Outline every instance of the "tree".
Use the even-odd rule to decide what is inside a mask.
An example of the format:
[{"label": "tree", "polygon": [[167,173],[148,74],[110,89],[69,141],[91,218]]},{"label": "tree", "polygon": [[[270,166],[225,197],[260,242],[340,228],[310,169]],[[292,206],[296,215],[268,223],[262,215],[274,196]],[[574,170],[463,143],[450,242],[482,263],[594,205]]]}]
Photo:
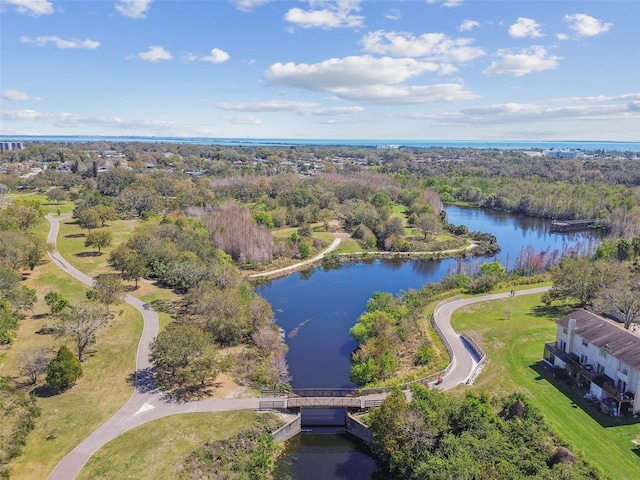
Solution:
[{"label": "tree", "polygon": [[53,291],[51,291],[46,294],[44,298],[45,302],[50,308],[52,314],[57,314],[66,308],[71,306],[70,302],[66,299],[60,294]]},{"label": "tree", "polygon": [[77,213],[76,217],[79,225],[82,229],[87,229],[90,233],[92,229],[98,228],[102,225],[102,221],[99,216],[98,212],[91,208],[86,208]]},{"label": "tree", "polygon": [[87,292],[87,296],[92,300],[94,300],[106,306],[108,312],[110,305],[119,303],[124,299],[125,289],[121,279],[115,274],[100,274],[94,280],[93,289]]},{"label": "tree", "polygon": [[441,222],[439,218],[435,215],[427,213],[421,213],[416,219],[414,225],[419,231],[423,233],[425,240],[426,240],[428,233],[438,233],[441,228]]},{"label": "tree", "polygon": [[31,384],[35,384],[37,382],[38,376],[46,371],[50,361],[51,353],[50,349],[41,347],[39,348],[35,348],[24,351],[20,356],[18,360],[19,370],[22,375],[29,377]]},{"label": "tree", "polygon": [[214,365],[212,361],[213,343],[210,336],[200,327],[193,324],[172,322],[161,332],[152,343],[151,348],[150,359],[155,366],[157,379],[161,385],[173,387],[185,384],[196,380],[202,383],[206,377],[212,374]]},{"label": "tree", "polygon": [[617,279],[610,285],[604,288],[597,293],[594,299],[594,308],[602,313],[611,315],[623,321],[625,329],[629,329],[632,323],[636,322],[640,317],[640,285],[640,276],[636,275],[632,277],[621,277]]},{"label": "tree", "polygon": [[95,304],[87,302],[80,302],[80,303],[62,311],[59,316],[59,323],[56,330],[61,335],[66,335],[73,338],[78,351],[78,361],[83,362],[85,351],[89,344],[93,342],[96,333],[111,320],[112,315]]},{"label": "tree", "polygon": [[558,264],[553,266],[550,271],[553,283],[551,290],[544,295],[548,302],[557,299],[564,299],[573,298],[578,300],[580,306],[585,306],[591,302],[597,292],[602,289],[619,276],[626,274],[625,269],[622,265],[608,262],[604,260],[593,260],[587,257],[572,256],[564,259]]},{"label": "tree", "polygon": [[82,375],[82,367],[79,360],[75,358],[71,351],[65,346],[61,346],[56,356],[48,365],[46,370],[47,374],[46,379],[47,383],[55,390],[60,391],[72,386]]},{"label": "tree", "polygon": [[85,240],[85,247],[90,247],[94,246],[98,249],[98,253],[101,253],[101,249],[110,246],[112,242],[112,233],[106,230],[96,230],[88,233]]},{"label": "tree", "polygon": [[117,219],[117,213],[114,207],[101,204],[99,204],[91,208],[95,213],[100,220],[102,228],[104,227],[107,221],[111,221]]},{"label": "tree", "polygon": [[43,213],[38,202],[14,201],[14,203],[10,205],[0,212],[0,225],[5,224],[10,226],[23,232],[36,225],[37,222],[43,217]]},{"label": "tree", "polygon": [[66,192],[61,189],[57,188],[52,188],[54,189],[49,190],[47,194],[47,200],[52,203],[59,204],[67,199],[67,195]]}]

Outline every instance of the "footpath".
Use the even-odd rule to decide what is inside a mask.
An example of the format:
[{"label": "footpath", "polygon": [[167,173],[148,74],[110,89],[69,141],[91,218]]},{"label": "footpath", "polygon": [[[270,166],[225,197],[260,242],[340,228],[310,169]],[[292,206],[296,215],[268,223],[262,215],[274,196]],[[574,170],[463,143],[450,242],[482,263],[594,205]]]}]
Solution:
[{"label": "footpath", "polygon": [[[231,411],[238,410],[259,409],[261,398],[214,399],[184,402],[172,401],[157,389],[153,381],[152,365],[149,360],[150,345],[159,331],[159,322],[157,314],[150,305],[128,294],[124,300],[141,313],[144,325],[136,356],[136,379],[134,392],[126,403],[110,418],[61,460],[47,478],[51,480],[70,480],[75,478],[82,468],[95,452],[110,441],[129,430],[145,423],[171,415],[186,413]],[[469,379],[475,369],[476,363],[472,355],[450,324],[451,315],[457,308],[474,303],[508,297],[510,293],[502,293],[452,301],[438,309],[434,316],[434,320],[451,346],[453,354],[452,367],[436,388],[447,390],[464,383]],[[93,278],[83,273],[74,267],[57,251],[50,251],[49,256],[55,265],[77,280],[89,286],[93,286]],[[69,219],[69,215],[57,217],[50,214],[46,217],[50,224],[47,243],[56,245],[61,220]],[[303,263],[311,263],[320,259],[339,245],[340,239],[336,238],[330,247],[317,256]],[[253,276],[264,276],[299,268],[301,263],[289,267],[259,274]],[[539,293],[545,291],[550,287],[542,287],[518,291],[518,295]],[[270,400],[286,400],[282,396]]]}]

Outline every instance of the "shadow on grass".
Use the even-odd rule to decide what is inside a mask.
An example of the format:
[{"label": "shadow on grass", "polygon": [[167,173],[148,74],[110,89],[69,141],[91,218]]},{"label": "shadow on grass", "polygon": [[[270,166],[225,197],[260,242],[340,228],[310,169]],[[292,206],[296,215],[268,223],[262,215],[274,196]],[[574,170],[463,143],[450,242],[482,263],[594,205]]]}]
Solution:
[{"label": "shadow on grass", "polygon": [[564,394],[571,403],[572,408],[580,408],[601,426],[606,428],[627,425],[640,424],[640,418],[626,417],[611,417],[600,412],[595,406],[587,404],[579,392],[564,380],[558,380],[552,376],[552,368],[541,360],[531,365],[530,368],[539,374],[534,381],[547,381],[560,392]]},{"label": "shadow on grass", "polygon": [[49,398],[57,395],[63,392],[64,390],[55,389],[48,385],[49,384],[44,384],[33,389],[30,393],[36,397],[43,398]]},{"label": "shadow on grass", "polygon": [[82,238],[86,236],[86,234],[84,233],[79,233],[75,234],[68,234],[64,235],[64,238]]},{"label": "shadow on grass", "polygon": [[86,252],[81,252],[74,254],[74,256],[79,257],[98,257],[103,255],[103,253],[102,252],[88,251]]},{"label": "shadow on grass", "polygon": [[544,318],[554,319],[558,319],[563,317],[576,308],[575,306],[563,305],[552,305],[548,306],[543,304],[541,304],[534,307],[530,310],[530,314],[535,317]]}]

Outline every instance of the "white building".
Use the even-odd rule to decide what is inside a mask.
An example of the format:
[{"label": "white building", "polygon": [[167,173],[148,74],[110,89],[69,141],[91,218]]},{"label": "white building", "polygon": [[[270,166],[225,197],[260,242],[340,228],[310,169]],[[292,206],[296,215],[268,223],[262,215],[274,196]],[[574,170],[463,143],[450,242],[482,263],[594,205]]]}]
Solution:
[{"label": "white building", "polygon": [[561,159],[580,159],[585,157],[584,153],[579,150],[559,149],[555,149],[551,148],[553,149],[543,150],[543,157],[549,157]]},{"label": "white building", "polygon": [[2,151],[23,150],[24,146],[23,142],[3,141],[4,142],[0,142],[0,151]]},{"label": "white building", "polygon": [[577,310],[557,321],[556,341],[545,344],[544,353],[544,361],[550,365],[566,369],[571,377],[580,385],[589,389],[588,395],[613,404],[613,413],[619,415],[626,413],[640,414],[640,400],[636,405],[633,400],[640,395],[640,337],[616,324],[586,310]]}]

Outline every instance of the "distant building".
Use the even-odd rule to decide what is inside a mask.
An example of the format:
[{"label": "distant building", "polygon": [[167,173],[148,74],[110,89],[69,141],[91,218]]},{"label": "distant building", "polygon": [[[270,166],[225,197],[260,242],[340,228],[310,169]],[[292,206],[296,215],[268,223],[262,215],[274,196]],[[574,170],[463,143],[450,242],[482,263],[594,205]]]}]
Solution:
[{"label": "distant building", "polygon": [[24,146],[23,142],[19,142],[3,141],[4,142],[0,142],[0,151],[2,151],[23,150]]},{"label": "distant building", "polygon": [[575,159],[584,158],[584,154],[581,150],[557,149],[543,150],[543,157],[549,157],[561,159]]}]

